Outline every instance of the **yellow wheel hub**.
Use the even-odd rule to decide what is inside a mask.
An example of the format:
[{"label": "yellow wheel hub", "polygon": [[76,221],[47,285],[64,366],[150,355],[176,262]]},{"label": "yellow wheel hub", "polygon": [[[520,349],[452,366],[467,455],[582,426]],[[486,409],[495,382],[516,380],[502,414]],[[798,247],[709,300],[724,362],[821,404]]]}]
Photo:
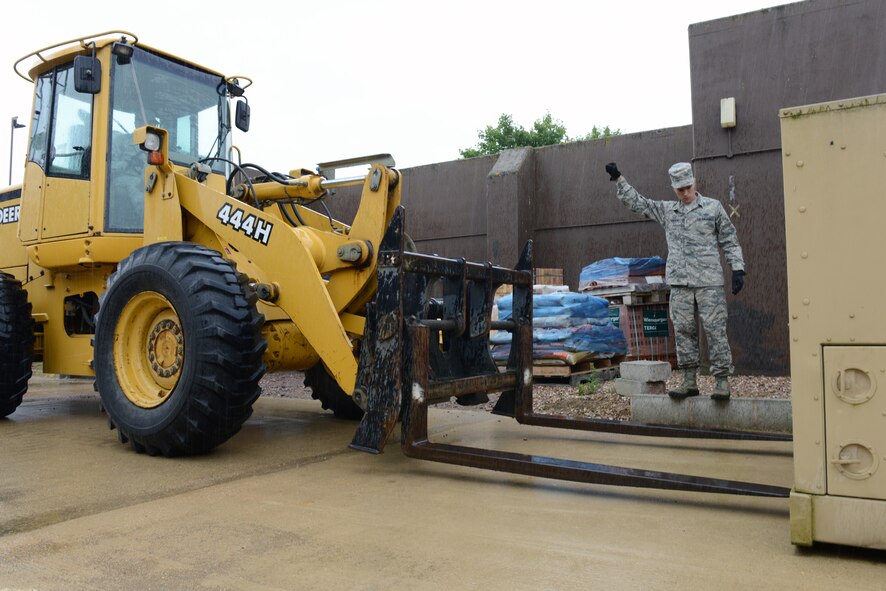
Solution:
[{"label": "yellow wheel hub", "polygon": [[172,304],[162,295],[156,292],[140,292],[128,302],[121,313],[116,326],[114,338],[114,361],[117,378],[126,397],[134,404],[143,408],[154,408],[164,403],[178,382],[184,362],[184,336],[179,319]]}]

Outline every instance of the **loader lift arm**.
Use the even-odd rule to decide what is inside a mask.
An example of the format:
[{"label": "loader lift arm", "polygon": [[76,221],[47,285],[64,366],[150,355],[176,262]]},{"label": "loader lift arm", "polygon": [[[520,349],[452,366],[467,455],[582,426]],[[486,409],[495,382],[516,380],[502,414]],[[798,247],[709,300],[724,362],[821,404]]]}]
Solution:
[{"label": "loader lift arm", "polygon": [[[397,210],[380,248],[378,270],[378,297],[368,312],[364,347],[361,353],[355,400],[367,410],[350,447],[379,454],[398,419],[402,424],[401,446],[405,455],[419,459],[533,476],[595,484],[773,497],[789,497],[789,488],[599,464],[431,442],[428,435],[428,405],[458,397],[502,391],[495,412],[515,417],[522,424],[657,436],[729,439],[790,440],[784,435],[733,431],[701,430],[590,419],[574,419],[534,413],[532,409],[532,327],[531,242],[527,243],[515,270],[407,252],[403,236],[403,210]],[[471,345],[488,340],[489,329],[512,330],[512,350],[505,372],[498,372],[486,350],[484,355]],[[496,288],[505,282],[514,286],[514,311],[510,321],[491,322],[489,313]],[[426,304],[428,287],[433,278],[442,280],[448,288],[449,307],[444,300],[444,311],[453,314],[450,318],[437,319]],[[463,356],[458,364],[445,358],[450,354]]]},{"label": "loader lift arm", "polygon": [[[375,275],[373,249],[381,240],[389,219],[400,200],[399,172],[376,163],[365,178],[330,181],[311,173],[287,182],[248,183],[233,188],[231,196],[213,189],[196,175],[176,172],[169,162],[167,132],[160,128],[145,126],[134,131],[133,141],[145,151],[158,153],[157,163],[146,168],[144,229],[146,243],[186,240],[198,228],[206,228],[217,238],[210,246],[241,262],[247,262],[264,285],[274,284],[273,303],[293,321],[343,391],[351,395],[357,370],[353,340],[362,335],[364,319],[359,313],[374,291]],[[320,198],[330,186],[363,185],[363,199],[350,227],[333,224],[325,216],[304,208],[300,214],[293,208],[301,223],[286,223],[285,218],[265,211],[265,207],[298,199]],[[155,150],[145,149],[146,138],[157,137]],[[332,227],[319,232],[313,225]]]}]

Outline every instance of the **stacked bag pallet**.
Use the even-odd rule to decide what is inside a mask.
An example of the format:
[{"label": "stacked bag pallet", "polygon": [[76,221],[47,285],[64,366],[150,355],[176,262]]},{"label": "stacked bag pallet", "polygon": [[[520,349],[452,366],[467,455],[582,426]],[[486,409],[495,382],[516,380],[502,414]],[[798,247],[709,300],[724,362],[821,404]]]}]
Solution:
[{"label": "stacked bag pallet", "polygon": [[580,274],[579,288],[581,292],[602,297],[609,301],[609,312],[614,324],[622,330],[628,345],[627,361],[648,360],[666,361],[675,364],[676,352],[673,331],[669,324],[668,311],[669,287],[664,281],[665,261],[659,257],[642,258],[613,258],[601,260],[585,267]]},{"label": "stacked bag pallet", "polygon": [[624,258],[616,257],[597,261],[583,268],[580,274],[579,283],[579,291],[582,292],[608,288],[625,288],[636,289],[642,285],[665,285],[663,281],[666,263],[664,259],[656,256],[643,258]]},{"label": "stacked bag pallet", "polygon": [[[533,359],[536,364],[555,363],[573,366],[596,360],[607,359],[626,354],[627,346],[623,333],[614,326],[609,315],[609,304],[607,300],[587,294],[569,292],[567,286],[546,286],[537,285],[533,297]],[[490,337],[493,358],[500,363],[505,363],[510,353],[511,333],[504,331],[498,331]],[[498,300],[498,316],[504,320],[512,315],[513,297],[510,293]]]}]

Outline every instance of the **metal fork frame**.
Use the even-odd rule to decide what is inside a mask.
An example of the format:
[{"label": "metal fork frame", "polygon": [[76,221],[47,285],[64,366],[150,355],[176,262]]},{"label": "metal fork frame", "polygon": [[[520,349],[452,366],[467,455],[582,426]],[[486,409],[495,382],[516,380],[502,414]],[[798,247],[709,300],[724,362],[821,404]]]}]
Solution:
[{"label": "metal fork frame", "polygon": [[[791,489],[775,486],[608,465],[430,442],[428,435],[428,404],[448,399],[454,386],[446,382],[436,382],[430,379],[427,347],[429,327],[413,325],[408,329],[411,334],[413,362],[412,367],[413,395],[404,401],[402,420],[402,449],[405,455],[419,459],[538,477],[594,484],[773,497],[787,497]],[[500,389],[513,387],[518,399],[531,391],[531,380],[519,379],[515,372],[508,370],[495,380],[491,375],[486,383]],[[585,421],[563,419],[556,421],[556,425],[582,429]],[[531,346],[531,330],[523,329]],[[423,392],[425,396],[416,396],[417,392]]]},{"label": "metal fork frame", "polygon": [[[478,393],[503,392],[493,412],[513,417],[521,424],[591,431],[662,437],[788,441],[789,435],[719,430],[706,430],[597,419],[576,419],[533,412],[532,392],[532,244],[528,243],[515,270],[403,251],[403,211],[398,210],[379,252],[379,297],[367,317],[367,329],[361,354],[357,401],[363,403],[367,411],[351,446],[364,451],[380,453],[398,418],[401,423],[401,447],[406,456],[425,460],[547,478],[596,484],[772,497],[789,497],[790,488],[569,460],[430,442],[428,434],[428,407],[432,404]],[[431,376],[437,360],[440,335],[452,339],[482,337],[485,342],[492,327],[512,330],[512,346],[506,370],[500,372],[494,368],[478,375],[470,372],[489,365],[467,363],[465,375],[441,378]],[[445,277],[462,283],[462,297],[455,300],[454,318],[422,318],[422,305],[414,303],[417,289],[424,298],[431,276]],[[512,320],[494,324],[488,316],[495,290],[500,284],[513,284],[514,298]],[[487,301],[466,303],[470,282],[480,283]],[[478,315],[478,305],[486,316]]]}]

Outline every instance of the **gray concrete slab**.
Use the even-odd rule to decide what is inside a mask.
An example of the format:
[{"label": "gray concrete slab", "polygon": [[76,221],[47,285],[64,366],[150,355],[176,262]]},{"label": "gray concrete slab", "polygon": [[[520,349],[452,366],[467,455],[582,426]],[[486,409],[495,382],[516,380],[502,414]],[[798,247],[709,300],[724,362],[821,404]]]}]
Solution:
[{"label": "gray concrete slab", "polygon": [[670,363],[663,361],[640,360],[619,363],[621,377],[627,380],[631,380],[643,382],[665,382],[670,379],[672,372]]},{"label": "gray concrete slab", "polygon": [[666,394],[666,382],[662,381],[643,381],[624,378],[617,378],[614,382],[615,392],[622,396],[653,395]]},{"label": "gray concrete slab", "polygon": [[[323,413],[315,402],[280,399],[258,400],[255,415],[237,437],[205,457],[171,460],[138,455],[116,442],[88,391],[61,384],[61,392],[35,392],[9,420],[0,420],[0,589],[602,589],[881,589],[885,553],[829,546],[803,552],[790,546],[787,500],[595,486],[503,474],[407,459],[394,444],[381,456],[371,456],[346,449],[354,427]],[[790,444],[767,442],[713,442],[635,438],[519,426],[511,420],[479,412],[435,410],[431,415],[431,438],[445,442],[788,486],[791,480]]]}]

